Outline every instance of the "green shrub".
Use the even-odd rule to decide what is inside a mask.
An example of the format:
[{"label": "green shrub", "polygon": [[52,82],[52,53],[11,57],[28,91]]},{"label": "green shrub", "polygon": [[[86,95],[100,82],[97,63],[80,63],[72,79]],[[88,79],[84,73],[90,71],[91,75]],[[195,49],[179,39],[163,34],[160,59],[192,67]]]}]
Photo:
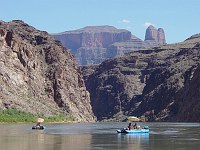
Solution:
[{"label": "green shrub", "polygon": [[28,112],[24,112],[13,108],[11,109],[0,110],[0,122],[5,123],[35,123],[37,118],[40,117],[44,119],[46,123],[47,122],[64,122],[75,121],[75,118],[71,116],[68,116],[63,114],[52,116],[46,116],[43,114],[41,114],[35,115]]}]

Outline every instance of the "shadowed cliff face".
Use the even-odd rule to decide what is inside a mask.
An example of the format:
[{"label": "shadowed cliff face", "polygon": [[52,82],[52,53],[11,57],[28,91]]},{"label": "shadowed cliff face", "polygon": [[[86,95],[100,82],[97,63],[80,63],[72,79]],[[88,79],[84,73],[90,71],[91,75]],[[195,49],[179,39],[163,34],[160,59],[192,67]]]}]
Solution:
[{"label": "shadowed cliff face", "polygon": [[176,111],[178,112],[177,119],[179,121],[184,121],[199,122],[200,120],[200,99],[200,65],[197,65],[199,66],[195,69],[190,70],[190,72],[186,73],[191,75],[187,77],[187,82],[183,89],[180,91],[178,97],[177,95],[177,99],[178,101],[176,102],[178,106],[180,106],[178,110]]},{"label": "shadowed cliff face", "polygon": [[[197,109],[200,103],[197,103],[199,94],[198,72],[198,68],[200,55],[200,49],[199,45],[200,41],[200,37],[196,35],[185,41],[180,43],[158,47],[150,50],[139,51],[125,55],[121,57],[104,62],[97,67],[93,68],[91,74],[87,72],[86,78],[86,86],[90,93],[93,110],[99,120],[114,118],[120,120],[124,120],[125,116],[132,115],[140,117],[144,117],[147,121],[198,121],[198,116],[199,112]],[[193,104],[197,104],[197,107],[193,108]],[[87,70],[87,68],[83,69]]]},{"label": "shadowed cliff face", "polygon": [[[99,120],[111,118],[112,117],[118,113],[122,112],[121,111],[125,112],[125,111],[130,109],[130,104],[135,102],[131,99],[134,95],[141,94],[142,90],[142,84],[135,84],[133,83],[137,83],[140,77],[141,73],[136,69],[133,67],[137,66],[136,57],[132,57],[130,58],[124,58],[118,59],[114,61],[113,60],[109,61],[109,60],[104,62],[97,68],[93,74],[88,77],[86,83],[87,83],[87,87],[90,92],[92,101],[92,106],[94,113],[97,117]],[[134,89],[138,89],[137,91]]]},{"label": "shadowed cliff face", "polygon": [[21,21],[16,20],[8,23],[1,21],[0,24],[0,56],[1,54],[0,63],[0,108],[16,108],[27,112],[36,113],[41,113],[46,115],[50,115],[62,113],[75,116],[80,121],[94,121],[95,119],[93,115],[90,103],[89,93],[87,91],[79,69],[72,55],[62,47],[60,43],[55,42],[54,38],[48,35],[48,33],[37,30]]}]

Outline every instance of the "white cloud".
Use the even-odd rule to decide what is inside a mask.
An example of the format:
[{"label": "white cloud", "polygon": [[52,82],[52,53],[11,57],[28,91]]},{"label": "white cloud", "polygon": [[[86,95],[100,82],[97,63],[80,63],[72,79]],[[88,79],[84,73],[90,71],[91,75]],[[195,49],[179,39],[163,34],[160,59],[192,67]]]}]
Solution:
[{"label": "white cloud", "polygon": [[122,23],[126,23],[127,24],[131,22],[130,20],[124,19],[123,18]]},{"label": "white cloud", "polygon": [[149,22],[145,22],[144,25],[146,28],[150,26],[150,25],[155,26],[154,24]]}]

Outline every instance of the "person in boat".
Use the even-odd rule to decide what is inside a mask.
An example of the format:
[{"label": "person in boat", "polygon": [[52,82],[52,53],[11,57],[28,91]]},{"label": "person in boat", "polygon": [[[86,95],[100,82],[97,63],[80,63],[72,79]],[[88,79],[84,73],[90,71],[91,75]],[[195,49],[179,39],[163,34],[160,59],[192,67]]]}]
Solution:
[{"label": "person in boat", "polygon": [[41,125],[40,121],[39,123],[38,121],[36,124],[37,127],[40,127]]},{"label": "person in boat", "polygon": [[42,126],[41,123],[44,122],[44,119],[40,118],[37,118],[37,121],[36,126],[38,127]]},{"label": "person in boat", "polygon": [[127,128],[129,130],[131,130],[131,124],[130,122]]},{"label": "person in boat", "polygon": [[133,126],[133,129],[138,129],[137,123],[136,122]]}]

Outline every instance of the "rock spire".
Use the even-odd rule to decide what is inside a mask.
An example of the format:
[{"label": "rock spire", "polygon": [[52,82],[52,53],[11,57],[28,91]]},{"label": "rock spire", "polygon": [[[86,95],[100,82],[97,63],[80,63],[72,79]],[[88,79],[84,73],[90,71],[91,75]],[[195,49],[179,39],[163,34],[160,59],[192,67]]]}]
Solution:
[{"label": "rock spire", "polygon": [[157,30],[154,26],[150,25],[146,30],[145,39],[145,41],[154,41],[160,45],[166,44],[165,35],[164,29],[162,28],[158,28]]}]

